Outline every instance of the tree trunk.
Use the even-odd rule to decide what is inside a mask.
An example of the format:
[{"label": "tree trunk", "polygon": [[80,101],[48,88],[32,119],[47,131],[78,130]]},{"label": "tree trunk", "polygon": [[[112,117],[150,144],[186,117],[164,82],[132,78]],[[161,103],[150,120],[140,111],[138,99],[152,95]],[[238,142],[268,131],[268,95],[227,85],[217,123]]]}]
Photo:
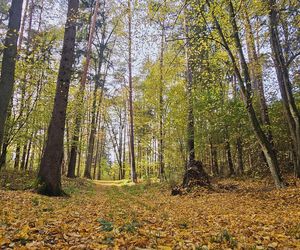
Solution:
[{"label": "tree trunk", "polygon": [[123,159],[122,160],[122,179],[125,179],[126,173],[124,172],[126,172],[125,168],[126,164],[125,166],[126,158],[126,140],[127,136],[126,131],[127,133],[126,129],[127,123],[126,125],[127,110],[126,105],[126,101],[125,99],[124,105],[124,109],[125,109],[124,113],[123,130],[124,128],[123,137],[123,141],[122,139],[123,143],[122,150],[123,150],[122,155]]},{"label": "tree trunk", "polygon": [[32,171],[33,170],[35,157],[36,151],[36,145],[37,144],[33,143],[32,152],[30,159],[29,167],[29,171]]},{"label": "tree trunk", "polygon": [[[4,142],[2,146],[2,149],[0,159],[0,170],[3,166],[3,169],[6,165],[7,155],[8,148],[10,144],[11,141],[10,134],[9,122],[7,122],[5,126],[4,134],[5,132],[4,138]],[[7,121],[10,121],[12,116],[12,105],[13,101],[12,99],[8,108],[7,117]]]},{"label": "tree trunk", "polygon": [[130,156],[131,162],[130,160],[131,166],[131,178],[132,182],[137,182],[136,168],[135,157],[134,136],[134,123],[133,116],[134,118],[133,109],[133,89],[132,68],[132,19],[131,0],[128,0],[128,25],[129,29],[128,44],[128,53],[129,51],[128,60],[129,80],[129,107],[130,127]]},{"label": "tree trunk", "polygon": [[[91,51],[96,22],[98,13],[99,5],[99,0],[96,0],[95,5],[94,12],[91,21],[88,44],[87,43],[86,60],[84,64],[83,71],[83,72],[81,76],[80,86],[78,94],[78,104],[76,113],[75,124],[75,129],[72,141],[70,161],[69,164],[68,169],[70,169],[70,173],[68,170],[68,177],[70,177],[74,178],[75,176],[76,156],[77,158],[78,145],[80,126],[81,128],[82,113],[84,97],[85,87],[87,79],[87,75],[89,68],[91,56]],[[91,171],[90,166],[89,164],[89,168],[85,168],[84,175],[84,177],[91,179]]]},{"label": "tree trunk", "polygon": [[[88,143],[88,147],[86,163],[84,174],[85,177],[90,179],[92,178],[91,171],[92,162],[94,149],[95,140],[96,126],[96,101],[98,88],[100,84],[100,82],[96,82],[94,93],[93,104],[92,109],[92,113],[91,130],[89,139]],[[93,17],[92,16],[91,32],[90,30],[91,42],[93,38],[93,35],[96,23],[97,14],[99,6],[99,1],[97,1],[96,4]],[[101,46],[101,51],[99,56],[100,63],[99,61],[98,71],[100,75],[101,71],[103,59],[104,46]],[[102,36],[101,44],[103,44],[103,40],[105,33]],[[100,99],[99,105],[101,105],[102,97],[101,95],[101,101]],[[87,52],[90,54],[90,51]]]},{"label": "tree trunk", "polygon": [[20,32],[18,42],[18,50],[20,50],[22,45],[24,34],[25,23],[26,21],[28,8],[29,0],[24,0],[26,1],[25,3],[25,7],[22,19],[21,24]]},{"label": "tree trunk", "polygon": [[243,151],[242,142],[240,137],[238,137],[236,142],[237,152],[237,172],[240,176],[241,175],[244,173],[243,156]]},{"label": "tree trunk", "polygon": [[[283,187],[284,185],[279,168],[276,153],[271,142],[268,139],[265,133],[262,129],[257,118],[255,111],[253,107],[252,98],[251,80],[248,67],[245,58],[242,47],[236,22],[235,17],[234,9],[231,1],[229,1],[229,14],[230,20],[233,30],[233,36],[234,40],[239,56],[242,72],[241,73],[231,50],[225,37],[221,27],[216,17],[213,16],[215,23],[217,29],[222,40],[223,45],[228,53],[234,69],[241,91],[243,95],[243,100],[245,104],[248,116],[252,126],[255,134],[260,144],[266,158],[270,171],[275,183],[276,187],[279,188]],[[209,1],[207,0],[208,5]]]},{"label": "tree trunk", "polygon": [[212,142],[212,139],[209,140],[210,144],[210,150],[211,166],[211,173],[213,176],[217,176],[219,173],[218,162],[217,155],[217,151],[215,147]]},{"label": "tree trunk", "polygon": [[29,141],[27,150],[26,154],[25,169],[26,170],[28,170],[28,165],[30,157],[31,148],[32,144],[33,134],[32,134]]},{"label": "tree trunk", "polygon": [[80,177],[80,173],[81,161],[81,153],[82,149],[81,151],[81,146],[83,138],[83,134],[81,131],[80,135],[79,144],[78,156],[77,171],[77,177]]},{"label": "tree trunk", "polygon": [[185,48],[185,52],[186,74],[186,89],[188,106],[187,125],[187,141],[188,157],[188,161],[191,162],[195,160],[195,156],[194,135],[194,124],[193,103],[193,80],[192,71],[190,63],[189,47],[190,47],[189,31],[189,27],[187,23],[186,16],[185,17],[185,32],[187,39]]},{"label": "tree trunk", "polygon": [[293,94],[292,87],[289,77],[288,67],[284,57],[282,48],[279,37],[278,26],[278,13],[276,4],[276,0],[269,0],[269,5],[270,10],[269,15],[269,28],[271,48],[279,86],[280,91],[285,110],[286,115],[293,144],[293,148],[295,152],[296,158],[294,166],[295,172],[296,177],[300,178],[300,117]]},{"label": "tree trunk", "polygon": [[99,166],[98,167],[97,180],[101,180],[101,164],[102,158],[104,151],[105,144],[104,127],[102,126],[101,130],[100,145],[100,149],[98,163]]},{"label": "tree trunk", "polygon": [[79,143],[79,138],[80,128],[78,128],[77,124],[79,123],[75,121],[75,130],[74,130],[72,139],[71,143],[71,147],[70,156],[68,164],[68,170],[67,177],[70,178],[74,178],[76,177],[75,173],[76,165],[76,161],[78,150],[78,145],[75,145],[75,141],[77,143]]},{"label": "tree trunk", "polygon": [[[96,120],[96,107],[97,95],[97,91],[98,87],[96,86],[95,86],[93,98],[92,111],[91,129],[88,143],[88,147],[86,163],[85,170],[85,176],[90,176],[93,156],[94,153],[95,137],[97,127]],[[98,83],[95,84],[98,85]]]},{"label": "tree trunk", "polygon": [[164,47],[165,47],[164,43],[165,37],[165,27],[164,20],[161,26],[162,30],[161,37],[160,60],[160,75],[159,96],[159,139],[158,143],[159,155],[159,178],[161,181],[165,179],[164,160],[164,126],[163,122],[164,116],[164,96],[163,98],[164,92]]},{"label": "tree trunk", "polygon": [[29,17],[27,33],[28,36],[27,41],[27,46],[26,50],[28,50],[29,46],[31,45],[30,43],[32,40],[32,36],[33,32],[32,27],[33,18],[34,6],[35,8],[34,0],[32,0],[30,1],[29,12]]},{"label": "tree trunk", "polygon": [[4,142],[2,148],[2,150],[0,158],[0,169],[4,168],[6,164],[7,152],[8,147],[8,143],[6,142]]},{"label": "tree trunk", "polygon": [[22,171],[26,170],[25,167],[26,160],[27,146],[27,142],[25,142],[25,144],[23,146],[22,152],[21,165],[21,169]]},{"label": "tree trunk", "polygon": [[98,161],[99,157],[100,145],[100,137],[98,134],[96,142],[96,153],[93,166],[94,171],[93,172],[93,179],[97,179],[96,170],[97,172]]},{"label": "tree trunk", "polygon": [[102,139],[101,120],[101,111],[100,107],[98,107],[97,112],[96,118],[97,122],[96,121],[97,127],[97,132],[98,130],[97,136],[96,134],[97,140],[96,153],[94,163],[94,179],[97,179],[97,168],[100,163],[99,162],[100,151],[102,146],[101,147]]},{"label": "tree trunk", "polygon": [[56,92],[53,110],[48,131],[48,135],[43,155],[41,160],[39,173],[38,174],[38,181],[39,185],[38,190],[40,193],[52,196],[62,195],[61,180],[61,166],[63,158],[63,143],[65,126],[66,112],[69,91],[70,81],[72,73],[72,66],[74,62],[74,53],[76,33],[76,18],[79,4],[79,0],[69,0],[68,5],[67,21],[65,26],[65,30],[62,53],[59,71],[58,75]]},{"label": "tree trunk", "polygon": [[283,187],[284,185],[280,172],[276,154],[272,142],[268,140],[268,138],[262,129],[258,121],[255,111],[253,107],[251,96],[251,80],[248,68],[243,52],[242,47],[239,36],[238,28],[236,23],[234,10],[231,0],[229,3],[229,10],[230,18],[232,26],[234,33],[234,38],[236,46],[237,47],[241,63],[243,73],[244,81],[243,81],[241,76],[238,70],[237,66],[234,66],[237,74],[241,89],[242,90],[249,117],[253,127],[255,134],[259,141],[265,156],[273,178],[275,183],[276,187],[279,188]]},{"label": "tree trunk", "polygon": [[255,47],[255,41],[249,16],[248,15],[247,10],[245,10],[245,22],[246,40],[248,52],[248,56],[250,61],[250,65],[249,67],[252,79],[252,83],[254,87],[254,91],[257,90],[256,93],[257,92],[259,99],[260,114],[261,120],[263,125],[266,126],[267,136],[270,142],[273,142],[273,138],[271,130],[270,121],[267,103],[266,102],[264,90],[264,86],[262,72],[262,66],[260,62],[259,61],[259,57]]},{"label": "tree trunk", "polygon": [[[92,162],[94,150],[95,138],[96,133],[97,129],[97,124],[103,97],[105,81],[106,76],[107,72],[106,72],[103,80],[98,77],[97,78],[94,91],[92,109],[92,113],[91,130],[88,144],[88,148],[86,164],[85,171],[88,176],[88,172],[91,172]],[[104,57],[104,51],[106,47],[105,38],[105,34],[106,30],[104,29],[102,33],[100,49],[100,51],[98,55],[99,57],[98,69],[97,70],[98,75],[101,75],[102,68]],[[100,94],[100,98],[97,106],[97,95],[99,87],[101,87]],[[107,71],[108,69],[108,65],[106,70]]]},{"label": "tree trunk", "polygon": [[38,26],[38,32],[39,32],[41,31],[42,19],[44,11],[44,1],[46,0],[41,0],[40,7],[39,5],[40,9],[39,17]]},{"label": "tree trunk", "polygon": [[19,143],[18,143],[16,147],[16,154],[14,166],[14,169],[17,170],[19,169],[20,157],[20,151],[21,149]]},{"label": "tree trunk", "polygon": [[122,122],[122,115],[120,112],[120,121],[119,136],[118,153],[120,159],[119,160],[119,179],[122,180],[123,172],[122,174],[123,160],[123,156],[122,158],[123,151],[122,149],[123,145],[123,132],[124,128]]},{"label": "tree trunk", "polygon": [[225,147],[227,162],[229,171],[229,175],[232,176],[234,175],[234,166],[233,164],[231,151],[230,144],[228,139],[226,139],[225,142]]},{"label": "tree trunk", "polygon": [[2,61],[1,69],[0,90],[0,151],[2,146],[4,135],[5,125],[9,104],[13,94],[13,90],[15,78],[15,70],[17,50],[17,44],[22,14],[22,10],[23,0],[13,0],[11,6],[9,13],[9,18],[8,29],[5,40]]}]

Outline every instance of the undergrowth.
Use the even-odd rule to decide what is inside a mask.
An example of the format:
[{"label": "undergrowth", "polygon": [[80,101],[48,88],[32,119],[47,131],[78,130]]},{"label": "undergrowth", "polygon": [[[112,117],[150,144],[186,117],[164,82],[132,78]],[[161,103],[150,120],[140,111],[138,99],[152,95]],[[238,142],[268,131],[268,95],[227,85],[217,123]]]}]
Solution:
[{"label": "undergrowth", "polygon": [[[13,191],[19,190],[23,191],[28,190],[34,190],[36,186],[36,179],[37,173],[33,171],[20,171],[5,169],[0,171],[0,189],[7,190],[15,190]],[[94,184],[90,181],[85,179],[79,178],[72,179],[64,177],[62,177],[62,184],[64,192],[69,195],[73,195],[81,193],[94,194]]]}]

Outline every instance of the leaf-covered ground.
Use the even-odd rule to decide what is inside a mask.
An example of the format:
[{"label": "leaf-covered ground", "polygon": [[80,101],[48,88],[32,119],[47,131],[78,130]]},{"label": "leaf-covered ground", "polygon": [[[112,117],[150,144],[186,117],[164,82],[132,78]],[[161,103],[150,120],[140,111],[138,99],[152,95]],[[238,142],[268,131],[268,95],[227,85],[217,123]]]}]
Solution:
[{"label": "leaf-covered ground", "polygon": [[[18,249],[300,249],[300,188],[294,186],[281,191],[268,188],[262,182],[222,181],[219,189],[212,191],[199,190],[189,195],[183,196],[170,196],[170,190],[158,184],[152,185],[120,186],[118,182],[97,182],[93,188],[89,187],[80,192],[74,192],[70,198],[51,198],[38,195],[29,191],[14,191],[0,190],[0,209],[1,213],[0,228],[0,248],[5,249],[13,248]],[[70,191],[77,188],[73,186]]]}]

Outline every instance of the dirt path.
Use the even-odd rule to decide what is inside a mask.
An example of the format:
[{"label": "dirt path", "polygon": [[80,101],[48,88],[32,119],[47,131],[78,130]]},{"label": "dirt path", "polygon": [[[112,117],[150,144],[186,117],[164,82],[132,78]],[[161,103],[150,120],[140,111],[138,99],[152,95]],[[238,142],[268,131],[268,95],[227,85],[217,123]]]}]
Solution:
[{"label": "dirt path", "polygon": [[[75,194],[70,198],[54,198],[44,197],[30,192],[10,191],[0,191],[1,202],[0,245],[4,249],[14,248],[19,249],[143,249],[289,249],[300,249],[300,195],[299,188],[290,188],[280,192],[275,190],[258,192],[249,190],[244,192],[239,190],[219,193],[210,193],[204,192],[197,196],[171,197],[168,190],[157,185],[149,186],[145,185],[123,186],[123,182],[97,181],[94,190]],[[241,190],[247,189],[243,186]]]},{"label": "dirt path", "polygon": [[112,181],[98,180],[94,180],[93,183],[96,184],[97,187],[100,188],[104,186],[119,186],[119,187],[123,185],[124,183],[124,181]]}]

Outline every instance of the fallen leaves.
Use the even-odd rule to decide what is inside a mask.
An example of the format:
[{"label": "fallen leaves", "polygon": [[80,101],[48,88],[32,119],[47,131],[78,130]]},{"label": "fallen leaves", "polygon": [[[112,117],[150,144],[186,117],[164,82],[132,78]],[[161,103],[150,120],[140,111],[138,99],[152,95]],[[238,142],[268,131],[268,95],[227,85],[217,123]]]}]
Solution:
[{"label": "fallen leaves", "polygon": [[53,198],[45,197],[26,191],[0,191],[1,202],[0,239],[0,245],[2,249],[129,249],[254,249],[300,249],[300,193],[298,187],[291,187],[281,191],[271,189],[263,190],[259,184],[247,182],[235,182],[229,185],[239,186],[234,189],[215,192],[192,194],[180,197],[171,197],[169,191],[159,185],[149,186],[142,185],[119,187],[111,187],[107,182],[102,187],[101,182],[96,185],[96,191],[92,194],[81,193],[70,198]]}]

